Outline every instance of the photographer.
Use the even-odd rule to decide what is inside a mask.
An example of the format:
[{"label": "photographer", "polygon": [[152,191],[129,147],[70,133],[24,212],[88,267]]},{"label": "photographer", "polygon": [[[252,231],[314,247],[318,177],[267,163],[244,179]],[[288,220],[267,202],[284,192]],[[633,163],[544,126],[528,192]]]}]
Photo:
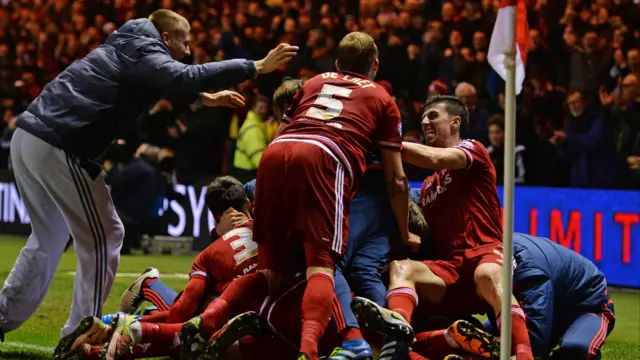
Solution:
[{"label": "photographer", "polygon": [[169,180],[173,171],[173,163],[174,155],[172,151],[146,144],[140,145],[133,157],[128,159],[124,156],[127,152],[123,150],[127,145],[120,141],[111,154],[116,154],[105,160],[103,167],[107,174],[107,181],[111,188],[111,194],[117,212],[125,226],[125,236],[121,254],[130,254],[132,248],[140,248],[140,239],[142,234],[152,232],[154,221],[158,218],[158,214],[167,191],[171,186]]}]

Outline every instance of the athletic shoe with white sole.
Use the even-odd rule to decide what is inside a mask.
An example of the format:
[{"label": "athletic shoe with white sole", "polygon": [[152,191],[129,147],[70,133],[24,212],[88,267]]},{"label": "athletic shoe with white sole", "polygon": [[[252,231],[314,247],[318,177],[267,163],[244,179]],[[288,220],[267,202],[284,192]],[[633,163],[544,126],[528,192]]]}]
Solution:
[{"label": "athletic shoe with white sole", "polygon": [[133,343],[130,330],[131,325],[137,321],[137,317],[133,315],[119,314],[114,320],[114,329],[113,334],[107,348],[106,356],[106,360],[114,360],[122,356],[125,356],[130,354]]},{"label": "athletic shoe with white sole", "polygon": [[134,313],[142,303],[144,300],[143,290],[142,288],[143,284],[146,279],[156,278],[160,278],[160,273],[156,268],[150,267],[145,270],[141,275],[123,294],[121,298],[120,311],[125,313],[130,314]]},{"label": "athletic shoe with white sole", "polygon": [[380,306],[374,302],[365,298],[359,297],[355,297],[352,301],[351,306],[355,315],[361,323],[369,329],[388,336],[394,340],[403,342],[409,345],[413,343],[415,335],[413,329],[409,323],[405,320],[403,316],[398,313]]},{"label": "athletic shoe with white sole", "polygon": [[84,318],[73,332],[63,337],[59,342],[53,353],[53,359],[58,360],[63,359],[83,344],[96,345],[105,344],[111,335],[111,328],[103,323],[101,320],[95,317],[90,316]]},{"label": "athletic shoe with white sole", "polygon": [[480,356],[487,359],[498,358],[500,357],[500,343],[498,339],[492,335],[478,328],[471,323],[465,320],[459,320],[450,325],[447,330],[448,334],[459,344],[461,349],[472,354]]}]

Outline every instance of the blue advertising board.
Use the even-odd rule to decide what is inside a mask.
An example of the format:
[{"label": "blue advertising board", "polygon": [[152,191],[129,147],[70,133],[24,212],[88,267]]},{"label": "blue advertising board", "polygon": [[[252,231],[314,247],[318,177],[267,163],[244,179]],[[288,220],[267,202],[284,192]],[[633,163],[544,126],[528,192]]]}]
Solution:
[{"label": "blue advertising board", "polygon": [[[595,263],[605,275],[609,284],[623,286],[640,288],[640,191],[587,190],[551,188],[516,187],[514,206],[514,231],[546,237],[581,254]],[[503,189],[498,186],[500,201],[503,202]],[[419,188],[421,183],[411,183],[412,188]]]},{"label": "blue advertising board", "polygon": [[[576,189],[515,187],[514,225],[515,231],[546,237],[578,252],[594,262],[606,275],[608,283],[614,285],[640,288],[640,191],[580,190]],[[198,240],[195,248],[202,248],[208,244],[208,232],[214,225],[214,220],[204,203],[205,188],[200,185],[187,185],[175,184],[176,197],[170,200],[166,198],[163,208],[163,234],[175,236],[192,236]],[[11,172],[0,171],[0,233],[9,234],[29,234],[31,226]],[[412,188],[419,188],[421,183],[411,183]],[[499,186],[499,194],[502,202],[502,190]]]}]

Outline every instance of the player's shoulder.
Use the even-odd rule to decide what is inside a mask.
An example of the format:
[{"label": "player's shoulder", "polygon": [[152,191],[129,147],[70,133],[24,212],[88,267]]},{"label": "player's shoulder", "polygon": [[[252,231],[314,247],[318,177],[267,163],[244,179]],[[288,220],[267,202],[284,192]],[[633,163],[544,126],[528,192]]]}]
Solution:
[{"label": "player's shoulder", "polygon": [[481,142],[474,139],[464,139],[456,146],[461,147],[470,150],[478,151],[481,152],[488,153],[487,149]]}]

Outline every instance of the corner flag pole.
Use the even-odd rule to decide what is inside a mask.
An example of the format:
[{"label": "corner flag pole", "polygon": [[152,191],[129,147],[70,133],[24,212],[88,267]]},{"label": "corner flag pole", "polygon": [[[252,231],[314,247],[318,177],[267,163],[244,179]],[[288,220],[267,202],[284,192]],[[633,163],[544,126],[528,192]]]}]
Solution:
[{"label": "corner flag pole", "polygon": [[503,252],[504,256],[502,278],[501,335],[500,360],[509,360],[511,356],[511,339],[512,327],[511,310],[512,276],[514,205],[515,150],[516,105],[515,101],[516,95],[516,56],[517,52],[516,43],[516,11],[513,11],[513,16],[509,16],[509,24],[506,36],[510,45],[505,52],[504,64],[506,69],[505,108],[505,129],[503,205],[504,211],[503,217],[504,221],[503,228]]}]

